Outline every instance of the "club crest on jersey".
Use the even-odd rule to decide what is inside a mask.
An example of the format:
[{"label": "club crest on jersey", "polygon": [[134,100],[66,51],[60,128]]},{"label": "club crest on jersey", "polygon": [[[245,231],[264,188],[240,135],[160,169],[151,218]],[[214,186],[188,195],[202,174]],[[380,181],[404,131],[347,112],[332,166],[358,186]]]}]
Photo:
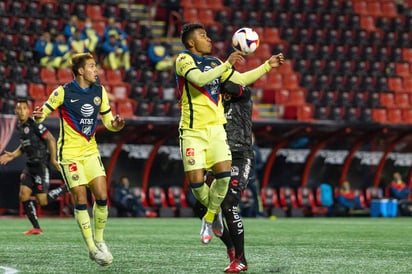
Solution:
[{"label": "club crest on jersey", "polygon": [[97,96],[95,97],[94,97],[93,101],[96,106],[102,105],[101,104],[101,98]]},{"label": "club crest on jersey", "polygon": [[195,149],[193,148],[186,148],[186,156],[189,157],[194,157],[195,155]]},{"label": "club crest on jersey", "polygon": [[27,134],[30,132],[30,128],[28,127],[24,127],[23,131],[26,135]]},{"label": "club crest on jersey", "polygon": [[76,163],[72,163],[68,165],[68,170],[69,172],[73,172],[77,171],[77,164]]},{"label": "club crest on jersey", "polygon": [[212,61],[211,66],[213,68],[217,66],[217,63],[213,62]]},{"label": "club crest on jersey", "polygon": [[187,161],[189,165],[194,165],[195,164],[195,160],[192,158]]}]

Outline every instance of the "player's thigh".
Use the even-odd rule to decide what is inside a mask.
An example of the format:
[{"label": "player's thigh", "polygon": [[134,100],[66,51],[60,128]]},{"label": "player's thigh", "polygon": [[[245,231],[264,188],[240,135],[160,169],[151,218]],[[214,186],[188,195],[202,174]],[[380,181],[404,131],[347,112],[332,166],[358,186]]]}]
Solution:
[{"label": "player's thigh", "polygon": [[19,197],[20,201],[26,201],[30,199],[32,192],[32,191],[31,187],[26,186],[28,185],[21,184],[20,186],[19,193]]},{"label": "player's thigh", "polygon": [[202,129],[198,130],[188,129],[181,129],[180,134],[180,147],[183,164],[185,172],[196,170],[202,170],[206,169],[206,161],[205,163],[206,155],[206,151],[209,146],[209,142],[207,136],[207,131]]},{"label": "player's thigh", "polygon": [[74,160],[71,160],[67,161],[61,161],[60,165],[61,167],[61,173],[62,177],[69,189],[71,189],[78,186],[87,185],[88,183],[87,176],[86,178],[85,172],[85,168],[83,162],[83,161]]},{"label": "player's thigh", "polygon": [[[208,169],[214,166],[218,163],[224,163],[222,167],[218,169],[223,168],[224,171],[230,170],[230,162],[232,157],[229,145],[228,145],[226,132],[223,126],[217,126],[210,128],[208,141],[209,141],[206,153],[206,157],[207,169]],[[216,174],[216,166],[213,169]]]},{"label": "player's thigh", "polygon": [[89,183],[90,188],[96,200],[106,200],[108,197],[107,192],[106,177],[104,176],[100,176],[95,178]]},{"label": "player's thigh", "polygon": [[37,194],[36,195],[36,199],[38,203],[42,206],[46,206],[48,204],[47,195],[46,193],[39,193]]}]

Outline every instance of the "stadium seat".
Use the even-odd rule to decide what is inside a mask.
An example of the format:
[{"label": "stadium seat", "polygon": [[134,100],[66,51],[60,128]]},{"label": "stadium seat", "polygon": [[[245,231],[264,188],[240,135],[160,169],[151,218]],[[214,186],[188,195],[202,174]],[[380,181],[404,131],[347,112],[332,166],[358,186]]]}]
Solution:
[{"label": "stadium seat", "polygon": [[412,62],[412,48],[403,48],[402,51],[402,56],[405,62],[406,61],[410,63]]},{"label": "stadium seat", "polygon": [[72,70],[69,68],[59,68],[56,70],[57,76],[57,78],[60,84],[65,84],[63,83],[71,82],[74,78],[74,76]]},{"label": "stadium seat", "polygon": [[174,217],[174,212],[172,208],[168,205],[165,191],[162,187],[158,186],[151,186],[148,191],[149,199],[149,205],[157,212],[159,217]]},{"label": "stadium seat", "polygon": [[107,69],[106,71],[105,69],[106,77],[108,84],[112,85],[123,84],[123,75],[121,70],[115,70]]},{"label": "stadium seat", "polygon": [[389,78],[388,79],[388,87],[391,91],[396,92],[403,92],[403,87],[402,78],[400,77],[391,77]]},{"label": "stadium seat", "polygon": [[296,195],[295,190],[289,187],[280,187],[279,190],[279,199],[280,205],[286,209],[287,215],[287,216],[292,217],[302,217],[304,216],[303,209],[298,207],[298,204],[296,199]]},{"label": "stadium seat", "polygon": [[41,68],[40,71],[40,78],[43,83],[48,84],[58,84],[59,82],[57,78],[56,71],[54,68]]},{"label": "stadium seat", "polygon": [[368,31],[376,31],[375,22],[375,20],[373,16],[364,15],[360,17],[360,24],[362,28]]},{"label": "stadium seat", "polygon": [[116,102],[117,108],[117,112],[124,118],[135,118],[135,113],[137,102],[131,99],[127,99],[129,100],[124,100],[118,101]]},{"label": "stadium seat", "polygon": [[278,194],[276,189],[271,187],[264,187],[262,188],[261,189],[261,193],[262,203],[267,215],[270,216],[282,217],[286,217],[286,213],[283,208],[281,208],[279,201]]},{"label": "stadium seat", "polygon": [[178,186],[172,186],[168,188],[168,201],[169,205],[173,208],[175,208],[175,212],[176,216],[181,217],[193,217],[194,215],[193,209],[189,206],[186,200],[186,195],[184,192],[182,187]]},{"label": "stadium seat", "polygon": [[46,97],[45,87],[44,84],[38,83],[30,83],[28,87],[28,92],[30,97],[36,99],[40,100],[44,100]]},{"label": "stadium seat", "polygon": [[[118,84],[111,86],[110,91],[110,93],[114,95],[115,99],[118,101],[126,100],[129,98],[130,92],[130,86],[128,83],[124,83],[122,84]],[[107,85],[106,87],[108,87]]]},{"label": "stadium seat", "polygon": [[214,15],[215,16],[212,10],[210,9],[204,9],[206,10],[202,10],[202,12],[198,12],[198,21],[199,21],[204,25],[206,26],[215,25],[216,23],[214,19]]},{"label": "stadium seat", "polygon": [[387,119],[389,123],[398,124],[399,124],[403,123],[402,114],[402,109],[398,108],[389,108],[385,111],[387,111]]},{"label": "stadium seat", "polygon": [[274,90],[270,89],[271,90],[265,89],[262,98],[262,103],[269,103],[279,105],[284,105],[288,104],[289,100],[289,96],[290,94],[289,90],[283,89],[278,90]]},{"label": "stadium seat", "polygon": [[387,17],[397,17],[399,16],[397,11],[396,4],[395,2],[391,1],[385,1],[381,3],[381,6],[382,16]]},{"label": "stadium seat", "polygon": [[412,93],[412,77],[406,77],[402,79],[402,84],[403,90],[402,90],[403,92]]},{"label": "stadium seat", "polygon": [[[282,43],[282,41],[280,37],[279,31],[277,28],[273,27],[264,27],[263,30],[263,34],[261,35],[262,39],[264,38],[266,43],[273,45],[275,45],[281,43]],[[275,53],[276,55],[276,52]]]},{"label": "stadium seat", "polygon": [[395,104],[398,108],[406,108],[410,106],[409,97],[409,93],[405,93],[406,92],[402,93],[398,93],[394,94]]},{"label": "stadium seat", "polygon": [[375,108],[371,110],[372,120],[378,123],[387,123],[388,121],[387,114],[387,110],[382,108]]},{"label": "stadium seat", "polygon": [[405,124],[412,124],[412,109],[408,108],[406,109],[402,109],[402,119]]},{"label": "stadium seat", "polygon": [[297,190],[297,198],[298,206],[304,209],[304,212],[305,216],[314,216],[325,215],[329,212],[327,207],[317,206],[313,189],[306,187],[299,187]]},{"label": "stadium seat", "polygon": [[367,3],[367,14],[375,17],[379,17],[383,15],[382,14],[381,3],[378,1],[370,1],[368,2]]},{"label": "stadium seat", "polygon": [[103,11],[101,5],[96,5],[88,4],[86,7],[86,13],[87,17],[92,19],[92,21],[99,20],[104,20],[105,18],[103,15]]},{"label": "stadium seat", "polygon": [[283,87],[286,89],[293,90],[298,89],[300,88],[299,84],[299,80],[297,75],[295,74],[284,74],[283,77]]},{"label": "stadium seat", "polygon": [[311,104],[305,104],[297,107],[297,119],[298,121],[307,122],[312,122],[314,117],[314,106]]},{"label": "stadium seat", "polygon": [[379,100],[381,105],[385,107],[393,107],[395,104],[395,97],[393,93],[379,93]]},{"label": "stadium seat", "polygon": [[395,73],[400,76],[404,78],[407,77],[409,77],[411,73],[410,66],[408,62],[404,62],[400,63],[395,63]]}]

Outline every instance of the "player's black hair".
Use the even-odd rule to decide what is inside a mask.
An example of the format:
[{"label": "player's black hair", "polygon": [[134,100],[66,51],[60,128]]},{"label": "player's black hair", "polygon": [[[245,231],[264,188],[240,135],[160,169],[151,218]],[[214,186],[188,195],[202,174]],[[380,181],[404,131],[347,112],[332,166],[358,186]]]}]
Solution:
[{"label": "player's black hair", "polygon": [[29,105],[29,100],[26,98],[20,97],[16,99],[16,105],[19,103],[27,103],[25,104]]},{"label": "player's black hair", "polygon": [[72,64],[72,71],[75,76],[79,75],[78,74],[78,69],[84,67],[86,63],[86,60],[93,59],[94,59],[93,55],[90,53],[79,53],[75,55],[74,55],[71,60]]},{"label": "player's black hair", "polygon": [[199,29],[204,29],[204,25],[200,23],[188,23],[183,26],[181,33],[181,40],[183,44],[187,49],[188,47],[187,42],[189,39],[194,30]]}]

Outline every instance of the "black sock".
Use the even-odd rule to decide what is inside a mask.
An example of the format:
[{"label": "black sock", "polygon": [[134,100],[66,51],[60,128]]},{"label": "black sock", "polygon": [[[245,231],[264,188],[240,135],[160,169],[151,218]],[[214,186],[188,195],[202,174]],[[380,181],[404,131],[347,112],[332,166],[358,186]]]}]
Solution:
[{"label": "black sock", "polygon": [[38,221],[35,204],[35,202],[31,200],[27,200],[22,202],[23,204],[24,211],[28,218],[32,224],[34,228],[40,228]]}]

